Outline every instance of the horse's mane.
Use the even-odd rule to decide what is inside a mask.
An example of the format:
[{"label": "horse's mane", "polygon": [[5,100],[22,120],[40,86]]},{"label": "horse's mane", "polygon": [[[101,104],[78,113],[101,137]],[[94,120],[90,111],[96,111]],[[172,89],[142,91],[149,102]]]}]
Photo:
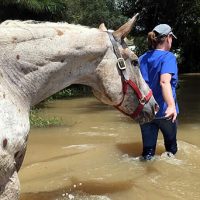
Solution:
[{"label": "horse's mane", "polygon": [[64,28],[66,27],[80,29],[90,29],[90,27],[85,26],[78,24],[79,25],[71,24],[70,24],[66,22],[54,22],[42,21],[28,20],[24,21],[18,20],[7,20],[3,22],[0,25],[0,27],[30,27],[34,26],[35,27],[53,27],[51,28],[57,27]]},{"label": "horse's mane", "polygon": [[[0,45],[6,43],[6,44],[10,43],[11,38],[16,37],[17,37],[20,42],[33,39],[37,39],[46,37],[50,37],[54,35],[55,35],[55,30],[68,31],[76,31],[80,33],[91,31],[97,32],[96,31],[98,30],[96,28],[92,28],[85,26],[80,25],[70,24],[66,22],[43,22],[31,20],[24,21],[16,20],[6,20],[0,24]],[[21,34],[23,33],[28,33],[26,34]]]}]

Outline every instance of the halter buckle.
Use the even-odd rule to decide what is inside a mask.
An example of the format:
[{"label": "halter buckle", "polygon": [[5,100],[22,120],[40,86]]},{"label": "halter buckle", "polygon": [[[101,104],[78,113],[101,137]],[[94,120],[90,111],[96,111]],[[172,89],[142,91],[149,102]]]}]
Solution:
[{"label": "halter buckle", "polygon": [[125,70],[126,68],[126,64],[124,58],[118,58],[117,61],[117,65],[120,70]]},{"label": "halter buckle", "polygon": [[143,98],[139,99],[139,101],[141,105],[145,105],[146,103],[146,98],[145,97],[141,97]]}]

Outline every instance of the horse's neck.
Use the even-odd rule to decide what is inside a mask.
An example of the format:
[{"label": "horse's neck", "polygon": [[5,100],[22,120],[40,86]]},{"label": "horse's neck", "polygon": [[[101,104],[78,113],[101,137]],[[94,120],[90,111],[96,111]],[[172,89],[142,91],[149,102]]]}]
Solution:
[{"label": "horse's neck", "polygon": [[1,27],[2,33],[7,33],[3,40],[0,37],[1,62],[1,66],[3,66],[3,73],[5,73],[9,81],[17,90],[28,98],[31,105],[35,104],[65,87],[75,83],[79,83],[93,86],[98,82],[95,78],[95,68],[101,61],[102,57],[106,51],[106,34],[103,33],[96,29],[91,29],[79,26],[64,24],[60,25],[52,24],[47,25],[43,24],[12,24]]}]

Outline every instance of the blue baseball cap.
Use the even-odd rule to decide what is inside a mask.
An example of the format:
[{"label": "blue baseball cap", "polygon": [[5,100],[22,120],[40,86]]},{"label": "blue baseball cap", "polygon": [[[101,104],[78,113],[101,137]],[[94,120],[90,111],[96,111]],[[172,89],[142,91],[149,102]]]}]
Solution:
[{"label": "blue baseball cap", "polygon": [[158,25],[152,30],[158,33],[160,37],[161,36],[164,36],[171,35],[176,39],[178,38],[173,34],[172,29],[169,25],[165,24],[160,24]]}]

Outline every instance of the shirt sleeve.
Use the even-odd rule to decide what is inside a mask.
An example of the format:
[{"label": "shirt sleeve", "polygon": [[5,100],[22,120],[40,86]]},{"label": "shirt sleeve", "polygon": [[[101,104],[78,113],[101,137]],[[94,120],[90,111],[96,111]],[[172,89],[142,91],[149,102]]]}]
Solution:
[{"label": "shirt sleeve", "polygon": [[160,74],[164,74],[166,73],[173,74],[171,75],[177,74],[177,64],[176,57],[171,52],[165,56],[162,63],[161,70]]}]

